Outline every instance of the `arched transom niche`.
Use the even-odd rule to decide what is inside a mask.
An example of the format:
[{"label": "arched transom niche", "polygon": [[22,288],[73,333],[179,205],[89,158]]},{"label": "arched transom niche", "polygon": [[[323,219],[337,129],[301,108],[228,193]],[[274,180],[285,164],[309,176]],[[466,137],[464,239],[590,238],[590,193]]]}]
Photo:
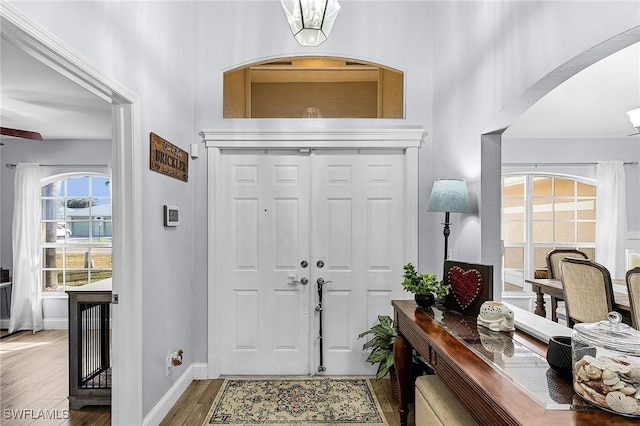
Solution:
[{"label": "arched transom niche", "polygon": [[377,64],[336,57],[289,57],[255,63],[224,72],[223,118],[404,118],[404,72]]}]

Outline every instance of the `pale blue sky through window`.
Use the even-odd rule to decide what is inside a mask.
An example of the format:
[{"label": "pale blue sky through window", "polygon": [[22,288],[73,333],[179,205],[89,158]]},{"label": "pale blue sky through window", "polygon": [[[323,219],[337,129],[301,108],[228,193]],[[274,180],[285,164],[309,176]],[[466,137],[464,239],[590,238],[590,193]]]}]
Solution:
[{"label": "pale blue sky through window", "polygon": [[110,197],[110,192],[109,187],[106,183],[109,179],[105,177],[91,176],[93,177],[86,176],[75,178],[69,178],[67,181],[67,196],[71,198],[74,197],[86,197],[89,193],[89,179],[92,178],[92,197]]}]

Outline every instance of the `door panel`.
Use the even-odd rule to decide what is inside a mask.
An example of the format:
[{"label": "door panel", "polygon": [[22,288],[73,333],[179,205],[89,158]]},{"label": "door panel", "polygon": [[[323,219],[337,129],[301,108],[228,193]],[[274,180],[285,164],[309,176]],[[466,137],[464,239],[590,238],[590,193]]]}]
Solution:
[{"label": "door panel", "polygon": [[[387,150],[383,152],[364,153],[353,151],[316,151],[312,164],[311,254],[314,259],[323,260],[327,266],[314,272],[331,283],[323,287],[323,327],[324,365],[327,374],[372,374],[371,366],[365,362],[366,356],[361,349],[363,342],[356,337],[377,322],[377,314],[391,314],[390,300],[403,297],[401,283],[404,262],[404,226],[403,221],[404,191],[404,152]],[[316,344],[316,358],[319,349]]]},{"label": "door panel", "polygon": [[218,230],[218,251],[220,258],[216,267],[221,299],[220,308],[225,319],[220,335],[222,348],[221,370],[223,374],[307,374],[309,370],[309,318],[308,311],[310,291],[307,286],[290,284],[289,274],[301,278],[300,262],[308,257],[308,237],[309,197],[308,158],[296,152],[272,154],[263,152],[259,154],[250,152],[222,156],[221,166],[220,201],[223,205]]}]

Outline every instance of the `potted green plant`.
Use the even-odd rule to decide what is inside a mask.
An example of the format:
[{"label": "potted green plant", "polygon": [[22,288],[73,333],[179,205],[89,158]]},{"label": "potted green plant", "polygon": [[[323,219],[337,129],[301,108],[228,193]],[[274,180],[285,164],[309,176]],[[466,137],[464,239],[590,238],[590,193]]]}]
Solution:
[{"label": "potted green plant", "polygon": [[357,337],[359,339],[369,335],[373,335],[371,339],[363,345],[363,350],[372,349],[366,361],[372,364],[379,364],[376,375],[376,379],[382,379],[392,370],[394,365],[393,348],[394,341],[397,334],[392,321],[391,317],[387,316],[379,315],[378,318],[379,323],[373,326],[368,330],[362,333]]},{"label": "potted green plant", "polygon": [[[371,335],[371,339],[363,345],[363,350],[372,349],[366,361],[372,364],[378,364],[376,379],[383,379],[388,373],[390,377],[392,396],[397,400],[399,397],[399,391],[397,379],[395,372],[393,347],[397,334],[392,318],[388,316],[378,315],[378,323],[359,335],[358,339]],[[417,377],[423,374],[433,374],[433,372],[415,350],[416,349],[412,349],[412,359],[411,372],[412,382]]]},{"label": "potted green plant", "polygon": [[404,266],[404,272],[402,285],[405,290],[413,293],[417,304],[422,307],[426,307],[430,306],[434,303],[436,298],[442,300],[450,293],[450,285],[446,284],[442,280],[438,280],[436,274],[424,273],[418,273],[412,264],[409,263]]}]

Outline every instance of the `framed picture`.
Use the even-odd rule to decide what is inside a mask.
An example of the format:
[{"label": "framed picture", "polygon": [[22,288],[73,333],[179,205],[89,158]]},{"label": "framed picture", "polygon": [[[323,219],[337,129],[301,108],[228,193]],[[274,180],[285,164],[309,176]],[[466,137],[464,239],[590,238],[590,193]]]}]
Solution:
[{"label": "framed picture", "polygon": [[164,226],[169,227],[174,227],[179,225],[179,207],[173,206],[164,205]]}]

